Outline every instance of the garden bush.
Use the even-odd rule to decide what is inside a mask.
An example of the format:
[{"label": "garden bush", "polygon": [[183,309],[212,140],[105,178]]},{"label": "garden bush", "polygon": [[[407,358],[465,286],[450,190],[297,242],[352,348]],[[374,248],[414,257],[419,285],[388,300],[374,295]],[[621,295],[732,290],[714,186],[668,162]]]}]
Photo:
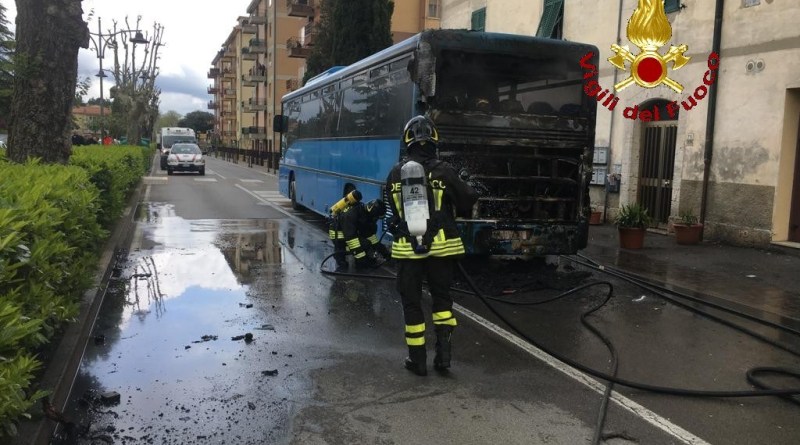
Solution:
[{"label": "garden bush", "polygon": [[5,161],[4,153],[0,153],[0,283],[0,437],[14,435],[16,431],[15,425],[46,392],[35,389],[36,371],[42,366],[38,354],[65,326],[77,316],[82,296],[92,285],[101,245],[108,236],[108,229],[121,214],[128,197],[149,164],[151,150],[146,147],[76,147],[70,165],[46,165],[34,160],[22,165]]}]

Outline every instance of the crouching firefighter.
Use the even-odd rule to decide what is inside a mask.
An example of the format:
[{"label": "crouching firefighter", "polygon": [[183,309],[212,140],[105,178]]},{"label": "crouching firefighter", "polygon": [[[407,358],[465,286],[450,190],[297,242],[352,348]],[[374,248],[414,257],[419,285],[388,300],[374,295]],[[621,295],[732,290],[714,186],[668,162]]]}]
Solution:
[{"label": "crouching firefighter", "polygon": [[362,269],[376,265],[375,252],[388,259],[390,255],[386,246],[380,244],[377,235],[377,221],[385,215],[386,207],[382,200],[376,199],[365,203],[358,201],[344,208],[333,217],[332,232],[335,236],[334,243],[335,252],[334,257],[337,263],[337,270],[341,270],[347,267],[345,255],[348,251],[353,255],[357,269]]},{"label": "crouching firefighter", "polygon": [[457,258],[466,253],[455,222],[455,216],[469,216],[478,194],[461,179],[452,166],[437,159],[436,149],[439,138],[437,129],[431,120],[423,116],[416,116],[407,123],[403,132],[403,142],[407,148],[407,157],[391,169],[385,186],[390,192],[390,204],[393,217],[388,229],[393,233],[392,258],[397,261],[398,269],[396,286],[402,301],[405,323],[405,337],[409,352],[404,367],[420,376],[427,375],[427,356],[425,342],[425,315],[421,305],[423,280],[427,280],[432,300],[432,319],[436,336],[434,366],[437,371],[444,372],[451,366],[451,335],[457,323],[452,311],[453,301],[449,291],[453,278]]},{"label": "crouching firefighter", "polygon": [[334,246],[334,258],[337,265],[337,270],[343,270],[347,268],[346,253],[346,245],[344,241],[344,235],[341,229],[338,217],[343,210],[361,201],[362,195],[360,191],[356,190],[352,190],[341,199],[332,205],[329,210],[330,214],[328,219],[329,229],[329,236]]}]

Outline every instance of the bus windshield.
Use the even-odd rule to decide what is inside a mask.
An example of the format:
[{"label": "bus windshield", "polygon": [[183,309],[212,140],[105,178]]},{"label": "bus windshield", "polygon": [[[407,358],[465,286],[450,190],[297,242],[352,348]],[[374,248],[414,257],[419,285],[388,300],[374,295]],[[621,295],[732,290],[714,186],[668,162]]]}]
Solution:
[{"label": "bus windshield", "polygon": [[437,98],[437,104],[445,109],[494,113],[525,113],[555,115],[573,115],[581,113],[582,89],[583,74],[577,62],[560,57],[527,57],[492,54],[469,53],[462,51],[443,51],[439,59]]},{"label": "bus windshield", "polygon": [[162,136],[162,147],[166,149],[171,148],[173,144],[178,143],[191,143],[195,144],[198,142],[194,136],[184,135],[176,135],[172,136]]}]

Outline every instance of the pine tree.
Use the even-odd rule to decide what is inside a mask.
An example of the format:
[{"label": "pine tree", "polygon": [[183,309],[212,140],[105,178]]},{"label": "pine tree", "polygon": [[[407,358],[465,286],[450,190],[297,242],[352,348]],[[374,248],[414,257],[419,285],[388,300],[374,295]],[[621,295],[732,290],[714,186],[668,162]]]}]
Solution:
[{"label": "pine tree", "polygon": [[394,0],[324,0],[322,7],[322,17],[313,49],[307,60],[305,81],[335,65],[348,65],[353,63],[392,45],[391,28],[391,19],[394,9]]}]

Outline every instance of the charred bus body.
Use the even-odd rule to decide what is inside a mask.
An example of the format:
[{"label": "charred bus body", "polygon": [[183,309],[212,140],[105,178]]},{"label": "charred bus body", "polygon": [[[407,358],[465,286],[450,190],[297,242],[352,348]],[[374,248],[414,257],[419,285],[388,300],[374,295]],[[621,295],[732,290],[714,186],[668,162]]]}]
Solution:
[{"label": "charred bus body", "polygon": [[578,62],[590,51],[599,54],[595,46],[516,35],[450,30],[426,31],[352,65],[329,70],[283,98],[283,116],[276,117],[274,129],[282,133],[282,156],[279,171],[279,190],[299,205],[325,215],[328,206],[356,186],[368,200],[384,195],[383,183],[389,170],[404,154],[399,142],[403,124],[416,114],[427,114],[438,125],[440,137],[439,156],[460,171],[481,193],[470,218],[458,219],[468,253],[482,255],[536,256],[574,253],[587,244],[589,207],[588,188],[591,174],[597,101],[583,94],[584,74]]},{"label": "charred bus body", "polygon": [[591,174],[595,133],[596,101],[583,93],[583,75],[578,62],[592,47],[575,43],[515,36],[496,37],[490,34],[474,33],[467,35],[443,32],[420,42],[412,75],[419,85],[430,114],[440,131],[439,157],[465,172],[481,195],[470,220],[464,220],[464,235],[474,253],[543,255],[574,253],[587,244],[589,205],[588,190]]}]

